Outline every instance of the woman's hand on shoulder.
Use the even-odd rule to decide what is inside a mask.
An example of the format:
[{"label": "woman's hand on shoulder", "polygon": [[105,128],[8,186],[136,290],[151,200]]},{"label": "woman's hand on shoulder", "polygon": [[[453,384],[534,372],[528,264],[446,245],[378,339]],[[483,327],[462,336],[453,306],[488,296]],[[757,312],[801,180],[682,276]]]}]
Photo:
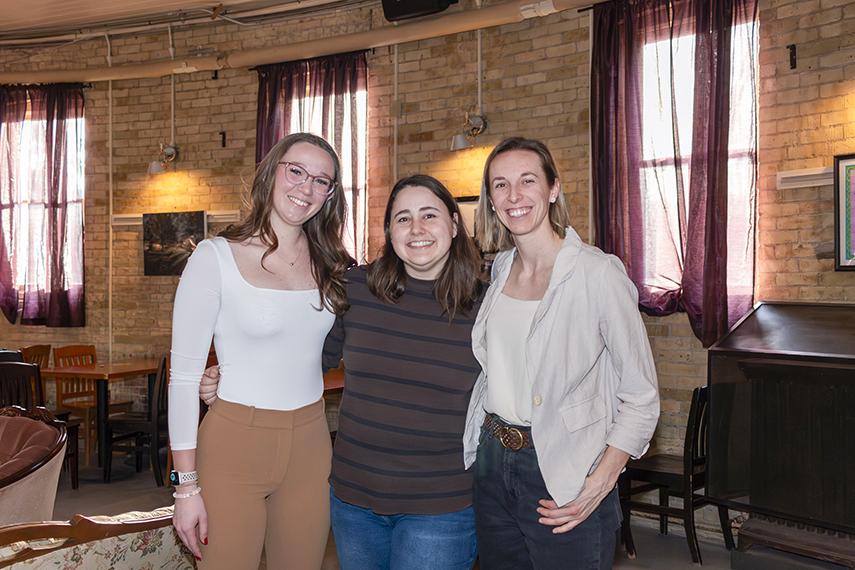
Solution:
[{"label": "woman's hand on shoulder", "polygon": [[215,365],[206,369],[199,385],[199,396],[206,405],[212,405],[217,399],[217,392],[219,380],[219,368]]},{"label": "woman's hand on shoulder", "polygon": [[207,546],[208,525],[206,509],[201,494],[197,494],[191,497],[176,499],[173,517],[173,525],[181,540],[197,560],[201,560],[201,553],[199,542]]}]

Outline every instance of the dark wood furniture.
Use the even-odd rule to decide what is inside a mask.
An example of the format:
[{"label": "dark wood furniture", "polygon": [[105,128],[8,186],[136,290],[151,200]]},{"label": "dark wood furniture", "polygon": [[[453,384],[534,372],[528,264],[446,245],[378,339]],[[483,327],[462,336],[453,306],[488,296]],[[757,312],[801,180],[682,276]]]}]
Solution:
[{"label": "dark wood furniture", "polygon": [[[713,502],[751,513],[752,517],[746,524],[750,529],[757,516],[781,525],[780,540],[765,539],[768,546],[800,553],[822,535],[825,551],[843,553],[855,542],[855,371],[855,304],[844,304],[763,302],[733,327],[727,335],[709,349],[710,416],[709,457],[707,495]],[[771,537],[771,525],[756,536]],[[801,546],[795,535],[805,534]]]},{"label": "dark wood furniture", "polygon": [[94,381],[96,388],[96,425],[98,437],[98,446],[100,463],[104,466],[106,443],[106,432],[105,425],[108,412],[109,391],[108,384],[112,382],[123,381],[130,378],[148,375],[148,394],[152,393],[159,364],[159,360],[152,358],[141,358],[127,361],[108,363],[98,363],[94,366],[75,366],[46,368],[41,370],[42,377],[46,379],[60,379],[70,377],[85,377]]},{"label": "dark wood furniture", "polygon": [[144,442],[149,442],[150,462],[157,486],[161,488],[164,484],[163,469],[159,452],[162,443],[167,444],[168,380],[168,359],[164,355],[160,361],[153,391],[149,396],[149,406],[147,412],[125,412],[109,416],[107,420],[107,443],[105,467],[105,481],[110,482],[112,462],[112,452],[114,444],[129,440],[134,440],[137,472],[141,471],[141,461]]},{"label": "dark wood furniture", "polygon": [[0,362],[23,362],[23,357],[20,351],[16,350],[6,349],[0,349]]},{"label": "dark wood furniture", "polygon": [[[711,503],[706,497],[695,492],[705,486],[707,455],[707,435],[709,392],[707,387],[694,388],[687,424],[683,455],[655,454],[629,462],[625,472],[620,476],[619,483],[623,516],[621,531],[627,554],[633,559],[636,554],[630,526],[630,516],[632,510],[655,514],[659,516],[661,534],[668,534],[668,516],[682,519],[693,563],[703,564],[695,527],[694,510]],[[721,527],[728,550],[733,549],[734,543],[726,507],[718,506]],[[631,496],[654,490],[658,491],[659,505],[633,501]],[[678,508],[670,506],[669,497],[682,497],[682,506]],[[641,486],[632,484],[641,481]]]},{"label": "dark wood furniture", "polygon": [[44,396],[41,389],[42,385],[38,366],[20,361],[0,361],[0,407],[11,406],[20,406],[26,409],[30,409],[38,405],[44,405]]}]

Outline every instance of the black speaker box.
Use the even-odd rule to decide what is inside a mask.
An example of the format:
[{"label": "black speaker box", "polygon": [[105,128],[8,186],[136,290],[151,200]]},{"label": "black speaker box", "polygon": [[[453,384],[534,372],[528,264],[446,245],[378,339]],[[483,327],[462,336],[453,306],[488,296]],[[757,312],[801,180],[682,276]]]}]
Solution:
[{"label": "black speaker box", "polygon": [[419,17],[440,12],[445,10],[452,4],[456,4],[459,0],[382,0],[382,4],[385,18],[389,21],[396,21]]}]

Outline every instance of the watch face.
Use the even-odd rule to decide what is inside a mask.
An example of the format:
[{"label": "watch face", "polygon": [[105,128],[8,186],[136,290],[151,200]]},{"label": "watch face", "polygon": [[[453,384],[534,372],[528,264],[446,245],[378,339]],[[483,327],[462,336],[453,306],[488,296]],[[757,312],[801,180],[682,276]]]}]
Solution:
[{"label": "watch face", "polygon": [[179,477],[177,471],[171,471],[169,477],[170,483],[174,484],[172,485],[177,485],[179,481],[178,482]]}]

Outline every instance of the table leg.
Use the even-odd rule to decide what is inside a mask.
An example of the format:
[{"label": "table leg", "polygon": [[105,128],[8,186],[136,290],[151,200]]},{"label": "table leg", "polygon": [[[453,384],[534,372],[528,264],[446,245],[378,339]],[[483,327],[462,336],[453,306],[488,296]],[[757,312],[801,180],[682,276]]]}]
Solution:
[{"label": "table leg", "polygon": [[[107,437],[107,432],[106,425],[108,414],[109,397],[108,386],[108,380],[99,378],[96,382],[96,425],[98,448],[98,464],[100,468],[106,465]],[[106,481],[106,470],[103,475],[105,483]]]}]

